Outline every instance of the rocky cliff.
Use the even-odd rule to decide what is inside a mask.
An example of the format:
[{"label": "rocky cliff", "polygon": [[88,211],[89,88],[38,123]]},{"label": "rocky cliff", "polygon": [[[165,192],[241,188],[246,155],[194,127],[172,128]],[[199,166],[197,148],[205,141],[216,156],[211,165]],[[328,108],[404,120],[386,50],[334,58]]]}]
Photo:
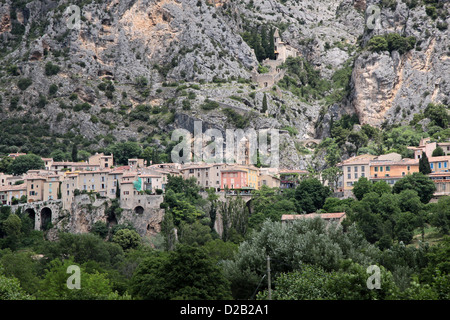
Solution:
[{"label": "rocky cliff", "polygon": [[[328,135],[329,121],[346,113],[357,113],[360,122],[376,126],[410,120],[414,114],[431,102],[447,103],[449,84],[448,2],[413,0],[396,1],[352,0],[303,1],[247,0],[153,0],[17,1],[5,0],[0,2],[0,51],[2,62],[0,74],[0,119],[5,129],[12,123],[21,123],[21,131],[4,129],[0,146],[1,152],[32,151],[48,156],[52,149],[76,140],[88,151],[96,151],[116,141],[132,140],[156,146],[162,152],[167,150],[171,132],[178,127],[188,128],[193,119],[203,120],[205,127],[225,128],[250,127],[257,129],[272,127],[284,130],[281,157],[282,167],[305,168],[308,151],[302,145],[302,141]],[[251,71],[259,65],[254,51],[242,35],[258,32],[263,25],[279,29],[283,40],[299,51],[302,57],[317,73],[314,80],[317,92],[305,97],[302,87],[308,88],[304,79],[297,84],[297,91],[286,85],[263,90],[250,81]],[[372,37],[396,32],[403,37],[413,37],[417,40],[412,48],[401,53],[397,50],[371,51],[369,44]],[[71,4],[80,8],[80,28],[70,28],[73,11],[66,11]],[[375,29],[368,28],[367,23],[372,14],[366,10],[374,4],[380,9]],[[31,125],[38,126],[40,146],[33,148],[37,141],[29,138]],[[342,82],[335,74],[349,69],[349,78]],[[219,107],[205,110],[204,103],[212,100],[219,103]],[[229,108],[240,114],[243,120],[223,111]],[[346,83],[342,87],[340,95],[332,95],[338,91],[336,83]],[[264,94],[267,100],[267,111],[263,105]]]}]

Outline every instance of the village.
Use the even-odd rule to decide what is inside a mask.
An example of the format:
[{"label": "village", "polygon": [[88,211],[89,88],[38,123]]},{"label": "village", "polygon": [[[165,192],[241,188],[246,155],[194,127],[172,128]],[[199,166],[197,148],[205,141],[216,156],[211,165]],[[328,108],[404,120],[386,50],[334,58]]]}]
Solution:
[{"label": "village", "polygon": [[[132,206],[139,195],[163,195],[170,175],[186,178],[194,178],[201,191],[212,187],[215,192],[232,194],[251,195],[253,190],[258,190],[263,186],[282,189],[296,188],[302,179],[309,176],[309,171],[258,167],[249,163],[249,158],[243,159],[236,164],[218,163],[171,163],[149,164],[143,159],[128,159],[128,166],[114,166],[114,154],[108,155],[97,153],[84,162],[57,162],[50,158],[41,158],[45,165],[45,169],[31,170],[22,175],[10,175],[0,172],[0,205],[9,206],[21,203],[33,203],[57,200],[61,201],[63,209],[70,210],[75,196],[85,193],[98,194],[99,197],[112,199],[119,198],[124,207]],[[393,153],[377,156],[365,154],[352,157],[336,165],[342,171],[333,195],[340,198],[352,197],[352,187],[362,176],[371,181],[384,181],[392,186],[400,179],[419,170],[419,160],[423,153],[428,157],[431,172],[428,176],[434,183],[436,187],[435,197],[450,195],[450,142],[441,143],[431,142],[427,139],[422,139],[420,145],[407,147],[414,151],[414,159],[402,158],[400,154]],[[440,146],[445,152],[444,156],[432,156],[433,151]],[[26,154],[20,153],[8,154],[8,157],[15,158]]]}]

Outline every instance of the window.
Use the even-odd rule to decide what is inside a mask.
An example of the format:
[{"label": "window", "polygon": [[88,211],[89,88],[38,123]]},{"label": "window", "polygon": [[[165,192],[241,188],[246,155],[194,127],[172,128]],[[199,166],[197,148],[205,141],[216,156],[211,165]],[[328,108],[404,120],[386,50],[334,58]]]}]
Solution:
[{"label": "window", "polygon": [[377,174],[375,174],[374,177],[377,178]]},{"label": "window", "polygon": [[365,166],[361,166],[361,172],[365,172]]},{"label": "window", "polygon": [[386,171],[390,171],[390,166],[386,166]]},{"label": "window", "polygon": [[350,172],[351,172],[351,167],[347,167],[347,171]]},{"label": "window", "polygon": [[356,165],[354,168],[354,172],[358,172],[358,167]]},{"label": "window", "polygon": [[351,175],[352,174],[348,173],[348,179],[351,179]]},{"label": "window", "polygon": [[407,166],[407,170],[410,171],[410,166]]},{"label": "window", "polygon": [[365,173],[363,173],[365,172],[361,173],[361,177],[365,177]]},{"label": "window", "polygon": [[380,166],[380,172],[383,172],[383,168],[384,167]]},{"label": "window", "polygon": [[374,167],[374,171],[377,172],[378,172],[378,167]]},{"label": "window", "polygon": [[433,171],[434,167],[434,163],[430,163],[430,167]]},{"label": "window", "polygon": [[444,162],[444,168],[447,168],[447,162]]},{"label": "window", "polygon": [[356,179],[358,179],[358,174],[356,172],[354,175],[355,180]]},{"label": "window", "polygon": [[405,172],[402,172],[402,176],[405,176]]},{"label": "window", "polygon": [[442,164],[440,161],[438,164],[438,168],[440,169]]}]

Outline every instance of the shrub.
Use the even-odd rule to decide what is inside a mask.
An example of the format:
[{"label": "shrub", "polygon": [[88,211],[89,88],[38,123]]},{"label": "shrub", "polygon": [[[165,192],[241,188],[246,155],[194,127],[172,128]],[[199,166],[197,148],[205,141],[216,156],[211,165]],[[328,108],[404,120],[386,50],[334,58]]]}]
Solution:
[{"label": "shrub", "polygon": [[45,66],[45,74],[48,76],[56,75],[60,70],[60,67],[57,65],[52,64],[52,62],[47,62],[47,64]]},{"label": "shrub", "polygon": [[56,84],[52,84],[49,88],[49,94],[52,95],[56,94],[57,90],[58,90],[58,86]]},{"label": "shrub", "polygon": [[383,36],[375,36],[369,40],[368,44],[369,48],[372,52],[376,52],[387,51],[388,49],[388,44],[386,40]]},{"label": "shrub", "polygon": [[201,106],[202,109],[207,111],[215,109],[219,107],[219,103],[212,101],[208,99],[206,99],[204,103]]},{"label": "shrub", "polygon": [[20,90],[24,91],[25,90],[32,84],[32,79],[28,78],[20,78],[17,84]]},{"label": "shrub", "polygon": [[90,110],[91,106],[90,104],[85,102],[86,103],[80,104],[75,105],[74,110],[75,112],[84,111],[86,112]]}]

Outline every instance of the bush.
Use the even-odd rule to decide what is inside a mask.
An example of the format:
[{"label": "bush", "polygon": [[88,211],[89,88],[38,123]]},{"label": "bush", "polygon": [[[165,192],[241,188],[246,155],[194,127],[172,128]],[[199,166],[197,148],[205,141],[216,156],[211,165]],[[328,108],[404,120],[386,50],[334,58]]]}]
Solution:
[{"label": "bush", "polygon": [[208,99],[206,99],[205,102],[201,106],[202,109],[207,111],[215,109],[219,107],[219,103],[212,101]]},{"label": "bush", "polygon": [[223,110],[224,113],[227,117],[229,122],[233,123],[237,129],[238,128],[243,129],[248,126],[249,122],[249,119],[241,115],[235,111],[230,108],[227,108]]},{"label": "bush", "polygon": [[52,64],[52,62],[48,62],[45,66],[45,74],[48,76],[56,75],[60,70],[60,67],[57,65]]},{"label": "bush", "polygon": [[52,95],[56,94],[57,90],[58,90],[58,86],[56,84],[52,84],[49,88],[49,94]]},{"label": "bush", "polygon": [[75,105],[74,110],[75,112],[84,111],[86,112],[90,110],[91,106],[90,104],[85,102],[86,103],[80,104]]},{"label": "bush", "polygon": [[374,36],[374,37],[370,39],[368,43],[369,49],[373,52],[378,52],[387,51],[388,49],[388,44],[386,39],[382,36]]},{"label": "bush", "polygon": [[25,90],[32,84],[32,79],[28,78],[20,78],[17,84],[20,90],[24,91]]}]

